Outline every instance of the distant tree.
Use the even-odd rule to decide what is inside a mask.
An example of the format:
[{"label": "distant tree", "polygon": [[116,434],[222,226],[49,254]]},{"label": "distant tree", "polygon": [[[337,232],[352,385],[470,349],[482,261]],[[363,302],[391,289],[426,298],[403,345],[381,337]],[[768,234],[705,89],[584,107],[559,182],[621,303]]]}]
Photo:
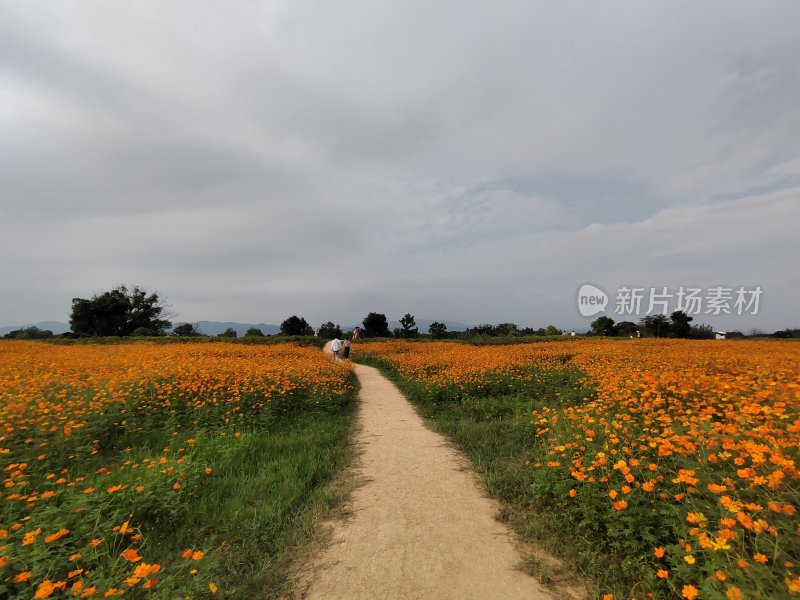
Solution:
[{"label": "distant tree", "polygon": [[320,326],[318,334],[320,338],[327,339],[342,338],[342,331],[340,325],[334,323],[329,321]]},{"label": "distant tree", "polygon": [[692,328],[690,324],[693,318],[682,311],[674,311],[670,317],[671,322],[670,327],[670,332],[672,337],[681,338],[691,338]]},{"label": "distant tree", "polygon": [[98,295],[94,295],[91,299],[73,298],[70,320],[71,329],[75,334],[89,336],[129,336],[139,329],[145,328],[153,335],[163,335],[170,326],[165,301],[160,298],[157,293],[148,294],[145,290],[135,286],[130,290],[124,285]]},{"label": "distant tree", "polygon": [[12,331],[2,336],[7,339],[49,339],[53,337],[53,332],[50,330],[43,330],[35,326],[27,327]]},{"label": "distant tree", "polygon": [[561,332],[558,328],[551,324],[546,327],[545,331],[545,335],[550,336],[556,336],[561,334]]},{"label": "distant tree", "polygon": [[416,325],[414,316],[407,312],[399,321],[402,328],[399,332],[399,337],[407,338],[418,337],[418,329]]},{"label": "distant tree", "polygon": [[135,337],[143,337],[154,336],[155,334],[152,329],[145,327],[138,327],[131,333]]},{"label": "distant tree", "polygon": [[237,338],[238,334],[236,330],[232,328],[229,327],[222,332],[217,335],[217,337],[224,338]]},{"label": "distant tree", "polygon": [[628,337],[635,336],[639,326],[635,323],[630,321],[623,321],[616,324],[617,335],[624,337]]},{"label": "distant tree", "polygon": [[296,336],[301,335],[313,335],[313,330],[304,317],[302,318],[292,314],[292,316],[283,321],[280,326],[280,330],[283,335],[292,335]]},{"label": "distant tree", "polygon": [[788,329],[775,331],[772,335],[777,338],[787,339],[792,338],[796,338],[800,337],[800,329],[796,328],[786,328]]},{"label": "distant tree", "polygon": [[391,335],[388,327],[388,323],[385,314],[370,312],[362,321],[364,337],[390,337]]},{"label": "distant tree", "polygon": [[466,330],[469,337],[470,336],[496,336],[497,332],[494,325],[486,324],[480,324]]},{"label": "distant tree", "polygon": [[435,339],[440,339],[446,337],[447,333],[447,326],[443,323],[437,322],[435,321],[429,325],[428,331],[431,337]]},{"label": "distant tree", "polygon": [[246,337],[266,337],[260,328],[251,327],[246,331],[245,336]]},{"label": "distant tree", "polygon": [[670,323],[668,317],[662,314],[656,314],[644,317],[640,322],[648,336],[653,337],[668,337],[670,330]]},{"label": "distant tree", "polygon": [[494,326],[494,335],[499,336],[512,336],[517,334],[519,329],[517,325],[513,323],[501,323]]},{"label": "distant tree", "polygon": [[696,325],[691,327],[691,333],[690,337],[693,339],[715,339],[715,334],[713,328],[709,325],[700,324],[702,325]]},{"label": "distant tree", "polygon": [[174,328],[172,335],[177,336],[193,337],[201,335],[199,331],[196,330],[194,325],[190,323],[182,323]]},{"label": "distant tree", "polygon": [[598,336],[614,336],[617,332],[614,321],[611,317],[605,316],[601,316],[590,324],[592,334]]}]

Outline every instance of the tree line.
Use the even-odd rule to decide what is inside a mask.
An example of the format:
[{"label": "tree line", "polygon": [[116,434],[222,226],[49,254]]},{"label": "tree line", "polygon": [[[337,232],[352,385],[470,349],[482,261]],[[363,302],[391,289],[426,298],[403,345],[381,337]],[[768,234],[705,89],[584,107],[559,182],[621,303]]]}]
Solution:
[{"label": "tree line", "polygon": [[[11,331],[3,337],[14,339],[47,339],[55,337],[156,336],[170,335],[188,337],[205,335],[191,323],[181,323],[173,328],[170,319],[172,315],[166,302],[155,292],[150,293],[138,286],[128,287],[124,285],[88,298],[73,298],[70,316],[71,333],[55,336],[51,330],[43,330],[33,326]],[[409,339],[423,336],[435,339],[460,339],[538,336],[556,336],[567,334],[553,325],[536,329],[529,327],[522,328],[513,323],[481,324],[462,331],[448,331],[446,324],[437,321],[430,324],[426,333],[419,332],[414,315],[406,313],[399,320],[400,326],[391,331],[385,313],[370,312],[362,321],[359,331],[360,336],[368,338],[392,338]],[[591,323],[589,335],[627,337],[641,335],[647,337],[669,337],[703,339],[715,337],[711,326],[691,324],[694,318],[681,311],[675,311],[669,317],[660,314],[646,316],[637,323],[629,321],[615,322],[611,317],[602,316]],[[344,331],[340,325],[329,321],[314,329],[305,318],[293,315],[280,323],[280,334],[287,336],[317,336],[324,339],[352,335],[352,331]],[[773,338],[800,338],[800,329],[787,329],[772,333]],[[232,327],[216,335],[222,338],[235,338],[239,334]],[[260,329],[253,327],[245,332],[245,337],[265,337]]]}]

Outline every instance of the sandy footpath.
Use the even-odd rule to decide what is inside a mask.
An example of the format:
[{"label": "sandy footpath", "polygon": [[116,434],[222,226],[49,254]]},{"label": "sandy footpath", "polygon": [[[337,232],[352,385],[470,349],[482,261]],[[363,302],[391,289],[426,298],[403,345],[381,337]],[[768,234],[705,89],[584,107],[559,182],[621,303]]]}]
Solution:
[{"label": "sandy footpath", "polygon": [[429,430],[397,388],[374,368],[355,365],[356,374],[361,384],[358,434],[355,441],[361,453],[356,465],[356,476],[365,482],[353,492],[348,505],[349,518],[333,524],[332,543],[316,555],[306,567],[298,591],[299,597],[311,599],[403,599],[422,598],[445,599],[554,599],[538,582],[518,569],[521,560],[509,529],[494,518],[499,505],[486,497],[465,458],[449,446],[442,436]]}]

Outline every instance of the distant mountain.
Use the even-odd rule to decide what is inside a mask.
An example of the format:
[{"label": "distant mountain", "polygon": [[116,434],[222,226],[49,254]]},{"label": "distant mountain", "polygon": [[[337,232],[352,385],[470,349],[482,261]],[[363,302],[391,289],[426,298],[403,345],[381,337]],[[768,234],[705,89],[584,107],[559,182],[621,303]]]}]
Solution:
[{"label": "distant mountain", "polygon": [[[261,323],[255,324],[247,324],[232,322],[201,321],[192,323],[197,331],[205,335],[211,336],[215,336],[229,328],[234,329],[239,337],[243,337],[249,328],[257,328],[261,330],[264,335],[271,335],[279,333],[280,329],[279,325]],[[181,324],[176,322],[175,325]]]},{"label": "distant mountain", "polygon": [[0,327],[0,337],[4,336],[12,331],[34,326],[42,330],[48,330],[52,331],[54,335],[58,335],[70,331],[70,327],[67,323],[48,321],[45,321],[36,323],[21,325]]}]

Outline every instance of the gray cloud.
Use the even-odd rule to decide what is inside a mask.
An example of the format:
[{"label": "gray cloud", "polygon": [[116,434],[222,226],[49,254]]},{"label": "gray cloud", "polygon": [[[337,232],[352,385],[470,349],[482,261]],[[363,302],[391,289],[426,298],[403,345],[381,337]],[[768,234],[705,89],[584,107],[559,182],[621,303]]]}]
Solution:
[{"label": "gray cloud", "polygon": [[717,319],[714,326],[773,328],[798,325],[792,300],[799,292],[795,235],[800,178],[800,44],[795,31],[800,9],[794,1],[774,2],[768,12],[748,2],[616,2],[597,4],[357,1],[340,2],[141,2],[122,6],[89,0],[30,4],[0,0],[0,280],[0,324],[66,318],[70,300],[128,281],[167,295],[180,318],[276,322],[295,312],[316,320],[356,322],[373,309],[397,318],[408,310],[422,318],[577,327],[584,322],[573,307],[575,289],[586,280],[607,286],[763,285],[765,308],[757,318]]}]

